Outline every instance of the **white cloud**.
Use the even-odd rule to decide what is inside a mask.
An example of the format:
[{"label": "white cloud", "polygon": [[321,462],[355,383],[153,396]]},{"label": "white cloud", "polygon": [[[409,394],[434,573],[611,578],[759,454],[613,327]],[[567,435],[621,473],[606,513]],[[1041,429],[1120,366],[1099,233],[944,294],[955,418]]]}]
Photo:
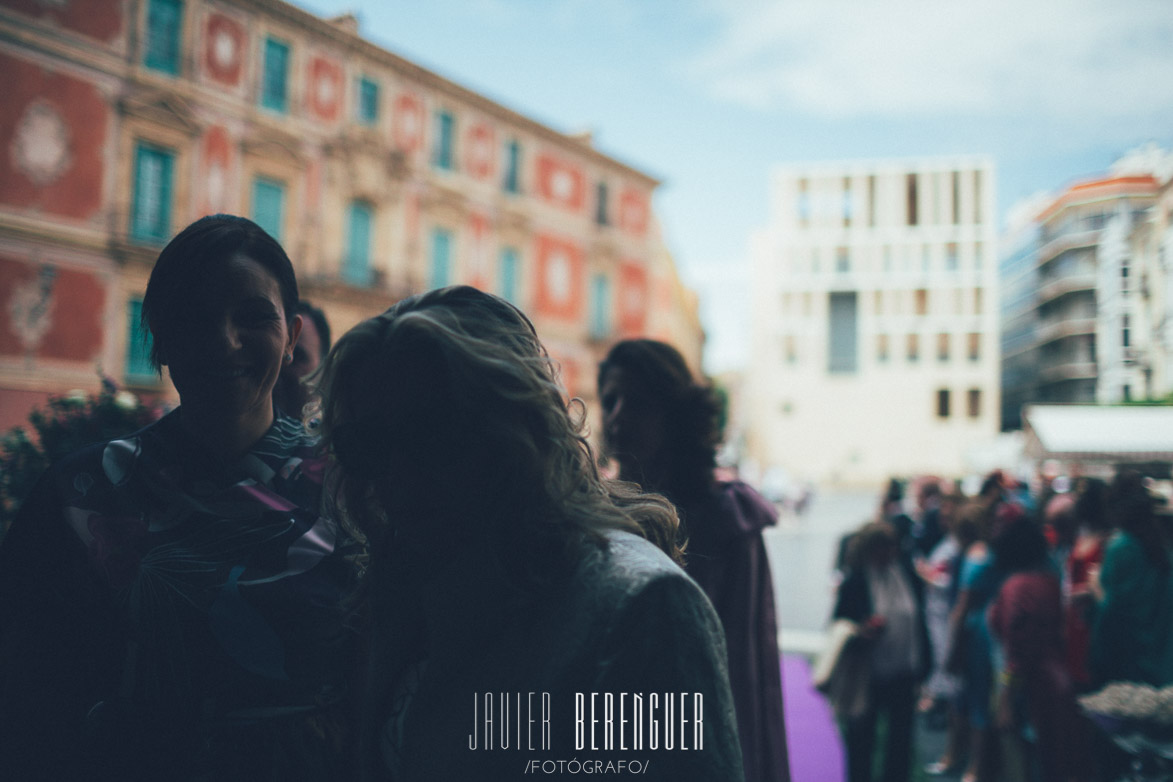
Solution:
[{"label": "white cloud", "polygon": [[989,0],[980,3],[937,0],[700,0],[704,13],[717,21],[713,45],[691,56],[685,71],[717,97],[755,108],[791,110],[829,118],[957,114],[963,116],[994,113],[1017,115],[1044,112],[1060,118],[1107,114],[1123,117],[1169,113],[1173,104],[1173,7],[1167,0]]}]

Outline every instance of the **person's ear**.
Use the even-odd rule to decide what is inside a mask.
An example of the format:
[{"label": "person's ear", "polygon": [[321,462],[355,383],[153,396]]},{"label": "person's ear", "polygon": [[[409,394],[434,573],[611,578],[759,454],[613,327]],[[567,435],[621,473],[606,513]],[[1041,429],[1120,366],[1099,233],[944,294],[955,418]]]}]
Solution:
[{"label": "person's ear", "polygon": [[286,353],[291,355],[294,348],[297,342],[303,327],[304,319],[302,315],[296,314],[290,319],[288,329],[288,336],[286,348]]}]

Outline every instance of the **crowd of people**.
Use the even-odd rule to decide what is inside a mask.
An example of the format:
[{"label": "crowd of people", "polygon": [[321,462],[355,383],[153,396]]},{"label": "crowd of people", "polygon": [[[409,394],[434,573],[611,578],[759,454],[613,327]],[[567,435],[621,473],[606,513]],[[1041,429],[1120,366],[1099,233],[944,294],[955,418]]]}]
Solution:
[{"label": "crowd of people", "polygon": [[[1035,491],[999,472],[988,475],[975,495],[968,498],[952,484],[930,477],[916,478],[910,488],[895,479],[887,486],[874,519],[844,539],[836,566],[841,576],[833,618],[850,623],[848,648],[868,662],[853,699],[836,687],[833,702],[845,730],[850,782],[869,782],[878,767],[885,782],[910,780],[915,714],[947,730],[945,754],[924,768],[926,775],[959,774],[965,782],[1088,782],[1118,779],[1129,760],[1081,711],[1076,698],[1123,680],[1159,687],[1173,685],[1173,581],[1170,577],[1172,532],[1160,498],[1138,471],[1120,468],[1109,481],[1091,477],[1044,482]],[[875,739],[878,715],[887,718],[882,760]]]},{"label": "crowd of people", "polygon": [[142,310],[156,370],[167,369],[181,405],[142,431],[83,449],[52,466],[27,498],[0,547],[0,774],[14,780],[519,780],[533,767],[624,768],[647,779],[706,782],[785,782],[789,780],[771,574],[760,533],[775,519],[773,507],[746,485],[714,476],[719,413],[713,392],[669,345],[641,339],[618,344],[599,368],[607,470],[586,439],[582,401],[568,399],[529,318],[506,300],[462,285],[411,296],[332,341],[325,317],[300,299],[292,264],[279,243],[246,218],[215,214],[189,225],[162,250],[148,283]]},{"label": "crowd of people", "polygon": [[[27,498],[0,547],[0,752],[5,779],[235,780],[500,780],[529,774],[520,745],[542,762],[633,762],[647,779],[707,782],[788,782],[789,776],[774,590],[762,531],[776,522],[775,505],[715,468],[723,412],[714,390],[666,343],[637,338],[616,343],[598,369],[602,453],[588,443],[583,402],[567,398],[553,363],[524,312],[499,297],[462,285],[410,296],[334,340],[324,314],[300,298],[292,264],[279,243],[248,219],[216,214],[189,225],[162,250],[148,283],[142,309],[153,364],[174,382],[181,405],[145,429],[80,450],[53,465]],[[1122,469],[1109,482],[1087,477],[1035,493],[995,472],[971,498],[935,477],[888,484],[873,518],[840,545],[834,617],[846,633],[833,701],[845,730],[850,782],[910,780],[917,713],[948,727],[947,749],[925,772],[963,772],[966,782],[1079,782],[1113,778],[1124,760],[1081,714],[1075,697],[1116,681],[1173,685],[1173,591],[1169,531],[1142,476]],[[631,696],[640,706],[627,719],[614,701]]]}]

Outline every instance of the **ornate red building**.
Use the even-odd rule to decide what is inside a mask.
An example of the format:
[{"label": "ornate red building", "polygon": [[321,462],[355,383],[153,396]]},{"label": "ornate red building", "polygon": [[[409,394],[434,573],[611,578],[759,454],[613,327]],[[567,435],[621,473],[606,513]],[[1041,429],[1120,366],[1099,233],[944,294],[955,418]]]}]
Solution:
[{"label": "ornate red building", "polygon": [[7,81],[0,102],[0,429],[17,423],[48,394],[97,386],[99,371],[144,393],[169,394],[170,385],[151,376],[136,319],[147,277],[159,249],[178,230],[201,215],[223,211],[251,216],[280,240],[294,259],[304,297],[325,309],[337,333],[412,292],[461,281],[507,296],[530,314],[562,368],[569,392],[591,399],[595,361],[617,337],[648,334],[675,342],[698,365],[702,338],[694,297],[680,283],[650,207],[657,180],[593,148],[588,138],[562,134],[363,40],[352,17],[326,21],[277,0],[0,0],[0,71]]}]

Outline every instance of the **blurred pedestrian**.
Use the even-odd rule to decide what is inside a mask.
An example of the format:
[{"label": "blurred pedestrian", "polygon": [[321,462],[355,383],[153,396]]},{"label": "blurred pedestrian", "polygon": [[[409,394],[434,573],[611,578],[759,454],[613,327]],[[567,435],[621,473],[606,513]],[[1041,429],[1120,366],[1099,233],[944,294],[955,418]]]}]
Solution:
[{"label": "blurred pedestrian", "polygon": [[852,539],[846,576],[838,589],[832,618],[852,620],[858,628],[855,643],[866,644],[870,660],[870,677],[866,710],[860,715],[846,719],[845,734],[850,782],[871,782],[878,717],[884,716],[887,728],[883,749],[882,782],[907,782],[911,776],[915,708],[917,692],[930,666],[929,642],[924,621],[920,583],[908,558],[901,553],[897,534],[890,523],[881,521],[865,524]]},{"label": "blurred pedestrian", "polygon": [[992,645],[986,618],[986,609],[1000,587],[1001,579],[993,553],[988,544],[993,515],[1002,503],[990,504],[995,494],[991,492],[966,504],[961,511],[962,523],[973,527],[975,538],[965,549],[958,574],[959,590],[950,620],[951,632],[947,668],[962,678],[959,707],[969,728],[970,736],[967,768],[963,778],[964,782],[992,782],[995,778],[996,747],[990,705],[993,689]]},{"label": "blurred pedestrian", "polygon": [[957,533],[957,514],[965,500],[962,495],[950,495],[941,498],[937,511],[937,520],[944,535],[928,556],[915,562],[917,572],[924,583],[925,618],[931,644],[933,662],[930,676],[926,683],[918,711],[924,713],[943,714],[948,711],[948,705],[956,696],[959,686],[957,677],[945,670],[950,630],[950,616],[957,592],[955,585],[958,564],[962,551],[962,540]]},{"label": "blurred pedestrian", "polygon": [[942,489],[939,479],[931,476],[925,476],[918,480],[916,487],[916,515],[911,532],[914,556],[921,558],[927,557],[945,536],[941,518]]},{"label": "blurred pedestrian", "polygon": [[1077,690],[1084,691],[1090,688],[1092,679],[1088,664],[1088,654],[1091,630],[1096,608],[1096,598],[1093,592],[1093,584],[1098,582],[1100,569],[1111,532],[1107,514],[1107,484],[1098,478],[1083,478],[1076,484],[1077,495],[1073,511],[1078,525],[1078,532],[1066,565],[1066,593],[1064,622],[1065,642],[1068,669]]},{"label": "blurred pedestrian", "polygon": [[1001,665],[998,678],[996,721],[999,729],[1015,750],[1004,754],[1004,769],[1010,778],[1046,782],[1071,782],[1088,778],[1090,763],[1088,726],[1079,714],[1064,658],[1060,582],[1048,551],[1048,544],[1042,528],[1014,505],[1007,505],[998,518],[991,545],[1004,580],[987,612],[991,634],[999,643]]},{"label": "blurred pedestrian", "polygon": [[776,522],[774,507],[744,482],[718,480],[714,474],[716,449],[721,439],[719,403],[710,386],[694,379],[683,357],[669,344],[641,338],[617,343],[599,366],[598,381],[606,456],[617,461],[620,478],[664,495],[679,508],[686,545],[686,570],[705,590],[721,619],[728,649],[729,669],[747,782],[772,782],[789,779],[773,581],[761,531]]},{"label": "blurred pedestrian", "polygon": [[884,521],[891,524],[896,534],[902,551],[910,555],[914,554],[915,544],[913,533],[914,523],[905,504],[905,483],[898,478],[892,477],[888,482],[881,500],[879,520]]},{"label": "blurred pedestrian", "polygon": [[1042,506],[1041,528],[1048,546],[1048,553],[1060,578],[1063,594],[1068,593],[1070,588],[1067,565],[1078,537],[1079,525],[1075,510],[1077,498],[1070,492],[1053,494]]},{"label": "blurred pedestrian", "polygon": [[[954,622],[960,621],[955,611],[961,589],[961,570],[967,552],[983,535],[983,512],[978,504],[969,502],[959,493],[947,497],[942,507],[946,514],[948,535],[930,558],[931,574],[938,574],[936,559],[940,551],[951,555],[936,579],[944,582],[944,591],[926,590],[940,605],[932,605],[926,595],[926,615],[931,639],[934,645],[934,671],[926,687],[930,692],[940,692],[947,703],[947,741],[941,757],[926,766],[926,772],[932,775],[952,773],[964,766],[970,753],[971,736],[965,695],[966,681],[964,677],[964,647],[955,650],[953,644],[965,644],[964,630],[955,629]],[[947,612],[941,628],[939,614],[942,609]]]},{"label": "blurred pedestrian", "polygon": [[1124,469],[1116,475],[1109,489],[1107,504],[1109,520],[1118,530],[1108,544],[1098,579],[1099,602],[1090,643],[1090,659],[1093,678],[1100,684],[1116,681],[1140,682],[1160,687],[1173,683],[1173,583],[1169,543],[1156,518],[1153,499],[1138,472]]}]

